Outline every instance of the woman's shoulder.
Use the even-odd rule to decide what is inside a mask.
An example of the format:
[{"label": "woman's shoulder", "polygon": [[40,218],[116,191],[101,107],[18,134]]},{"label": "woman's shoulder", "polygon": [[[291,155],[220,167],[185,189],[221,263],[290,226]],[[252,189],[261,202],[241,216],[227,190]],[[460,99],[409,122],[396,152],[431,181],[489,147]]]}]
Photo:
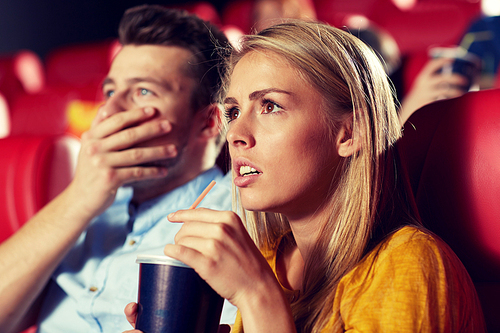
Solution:
[{"label": "woman's shoulder", "polygon": [[377,260],[383,260],[388,257],[400,256],[406,258],[410,258],[414,255],[421,259],[423,255],[454,257],[452,250],[448,246],[448,245],[437,236],[422,228],[411,226],[405,226],[389,235],[377,245],[376,245],[374,249],[367,254],[367,258],[371,257]]},{"label": "woman's shoulder", "polygon": [[363,276],[376,274],[378,276],[393,276],[404,277],[410,280],[414,277],[419,276],[432,276],[439,280],[446,279],[455,274],[461,275],[465,273],[465,269],[459,260],[450,248],[438,237],[423,229],[410,226],[405,226],[389,235],[365,256],[360,262],[345,278],[356,278],[356,276]]},{"label": "woman's shoulder", "polygon": [[341,279],[336,291],[335,301],[346,326],[362,328],[381,327],[380,331],[411,331],[417,321],[427,329],[434,328],[438,331],[446,331],[444,327],[452,327],[451,331],[484,332],[481,311],[473,285],[464,267],[448,246],[440,238],[425,230],[415,227],[406,226],[389,235],[360,261],[357,266]]}]

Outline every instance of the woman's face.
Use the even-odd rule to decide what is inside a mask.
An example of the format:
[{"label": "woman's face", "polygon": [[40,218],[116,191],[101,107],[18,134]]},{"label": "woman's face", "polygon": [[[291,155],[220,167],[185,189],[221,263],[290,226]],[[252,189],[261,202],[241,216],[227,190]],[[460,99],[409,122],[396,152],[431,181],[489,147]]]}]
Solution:
[{"label": "woman's face", "polygon": [[234,183],[239,189],[243,206],[249,210],[253,210],[283,213],[290,219],[306,217],[317,211],[328,196],[330,186],[340,159],[333,141],[328,134],[328,128],[324,120],[322,105],[322,96],[307,82],[281,57],[269,52],[260,52],[252,51],[244,56],[235,67],[232,75],[228,93],[224,103],[226,114],[230,122],[227,137],[234,172],[236,176]]}]

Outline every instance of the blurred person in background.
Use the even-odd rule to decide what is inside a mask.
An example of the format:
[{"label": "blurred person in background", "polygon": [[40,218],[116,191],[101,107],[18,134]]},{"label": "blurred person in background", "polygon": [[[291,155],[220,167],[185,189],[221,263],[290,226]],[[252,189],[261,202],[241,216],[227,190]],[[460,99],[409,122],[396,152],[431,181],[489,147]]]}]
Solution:
[{"label": "blurred person in background", "polygon": [[401,82],[401,78],[397,77],[401,65],[402,67],[402,56],[399,51],[398,45],[390,33],[386,31],[364,17],[354,17],[347,21],[346,29],[352,34],[359,38],[373,49],[384,65],[386,72],[395,85],[395,89],[400,101],[395,101],[399,106],[399,115],[402,126],[410,116],[417,110],[423,106],[437,100],[457,97],[467,92],[465,87],[467,83],[467,79],[462,75],[454,73],[447,73],[442,71],[443,67],[450,65],[455,60],[451,58],[440,58],[430,59],[420,71],[405,95],[403,92],[404,88]]}]

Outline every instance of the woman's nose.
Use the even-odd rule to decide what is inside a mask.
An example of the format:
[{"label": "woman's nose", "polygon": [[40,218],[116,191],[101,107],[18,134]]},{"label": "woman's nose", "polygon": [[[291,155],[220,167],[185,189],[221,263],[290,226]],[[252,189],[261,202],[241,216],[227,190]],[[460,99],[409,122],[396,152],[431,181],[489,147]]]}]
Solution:
[{"label": "woman's nose", "polygon": [[227,134],[227,138],[228,144],[235,148],[252,148],[255,144],[255,138],[253,134],[251,119],[241,117],[234,120],[230,123],[229,128]]}]

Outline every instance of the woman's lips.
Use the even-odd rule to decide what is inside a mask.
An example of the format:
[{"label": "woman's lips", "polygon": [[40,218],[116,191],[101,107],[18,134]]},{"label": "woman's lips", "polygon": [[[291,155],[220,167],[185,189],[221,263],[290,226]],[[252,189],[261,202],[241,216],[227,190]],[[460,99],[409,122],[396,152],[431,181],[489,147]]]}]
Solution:
[{"label": "woman's lips", "polygon": [[256,167],[252,166],[249,162],[241,160],[237,160],[234,165],[234,171],[236,175],[234,182],[235,186],[242,187],[247,186],[256,181],[262,173]]},{"label": "woman's lips", "polygon": [[237,187],[245,187],[255,182],[261,174],[259,173],[257,174],[253,174],[242,176],[240,175],[236,177],[235,176],[234,183]]}]

